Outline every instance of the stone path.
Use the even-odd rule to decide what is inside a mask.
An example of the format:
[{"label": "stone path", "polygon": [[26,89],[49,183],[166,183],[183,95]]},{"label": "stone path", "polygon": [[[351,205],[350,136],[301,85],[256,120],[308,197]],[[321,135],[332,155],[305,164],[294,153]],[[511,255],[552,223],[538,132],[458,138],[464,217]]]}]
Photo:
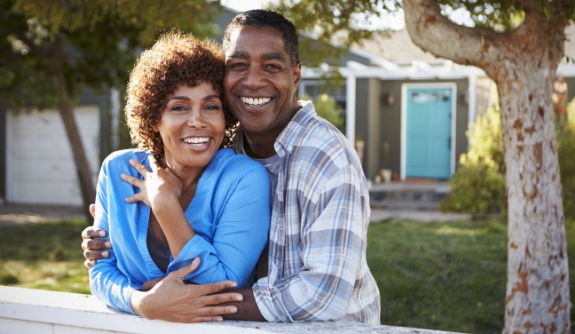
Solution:
[{"label": "stone path", "polygon": [[84,219],[81,207],[69,206],[43,205],[17,204],[11,204],[0,206],[0,227],[26,224],[33,223],[42,223],[51,221],[55,221],[67,219]]},{"label": "stone path", "polygon": [[[11,204],[9,205],[0,206],[0,227],[33,223],[41,223],[69,219],[84,219],[81,207],[71,206],[38,205],[20,204]],[[377,222],[392,217],[397,217],[425,222],[436,221],[452,221],[467,220],[471,219],[470,215],[450,213],[446,214],[434,211],[386,210],[373,208],[371,214],[371,222]]]}]

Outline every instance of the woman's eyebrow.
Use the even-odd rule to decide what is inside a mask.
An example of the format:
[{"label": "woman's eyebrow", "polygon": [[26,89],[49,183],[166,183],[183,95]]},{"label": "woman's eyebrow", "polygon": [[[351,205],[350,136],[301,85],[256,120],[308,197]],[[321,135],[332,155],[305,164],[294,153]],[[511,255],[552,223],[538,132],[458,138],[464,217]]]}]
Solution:
[{"label": "woman's eyebrow", "polygon": [[189,97],[185,96],[173,96],[175,97],[171,97],[168,101],[175,100],[184,100],[191,101],[191,99]]},{"label": "woman's eyebrow", "polygon": [[208,95],[203,98],[202,100],[206,101],[214,98],[220,99],[220,96],[216,94],[211,94],[213,95]]}]

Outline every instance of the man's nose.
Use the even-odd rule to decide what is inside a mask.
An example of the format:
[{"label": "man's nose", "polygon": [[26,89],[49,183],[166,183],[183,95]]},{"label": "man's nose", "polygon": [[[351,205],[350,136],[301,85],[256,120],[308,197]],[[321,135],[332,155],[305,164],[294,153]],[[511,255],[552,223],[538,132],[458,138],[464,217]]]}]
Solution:
[{"label": "man's nose", "polygon": [[266,85],[265,74],[262,69],[258,66],[251,66],[248,71],[246,76],[243,82],[246,87],[252,90],[256,90],[265,86]]}]

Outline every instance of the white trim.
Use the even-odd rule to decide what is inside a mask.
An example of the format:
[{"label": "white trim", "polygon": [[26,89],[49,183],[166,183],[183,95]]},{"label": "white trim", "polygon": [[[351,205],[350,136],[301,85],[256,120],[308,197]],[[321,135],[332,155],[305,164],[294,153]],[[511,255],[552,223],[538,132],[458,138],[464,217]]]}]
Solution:
[{"label": "white trim", "polygon": [[356,78],[350,74],[346,79],[346,136],[352,145],[355,145],[355,126],[356,112],[355,108],[356,100]]},{"label": "white trim", "polygon": [[457,87],[455,83],[451,82],[444,82],[442,83],[403,83],[401,87],[402,96],[401,97],[401,150],[400,154],[401,158],[400,169],[400,176],[401,180],[405,180],[406,176],[406,131],[407,97],[407,88],[443,88],[447,87],[452,89],[451,134],[451,153],[450,172],[453,176],[455,169],[456,134],[456,119]]},{"label": "white trim", "polygon": [[[469,75],[468,88],[468,124],[474,124],[476,115],[476,110],[477,106],[476,104],[477,84],[477,77],[473,75]],[[470,131],[468,136],[471,138],[472,127],[468,127]],[[468,145],[469,147],[469,140]]]},{"label": "white trim", "polygon": [[337,333],[342,334],[362,333],[385,334],[448,334],[447,332],[412,328],[362,324],[357,322],[329,321],[282,323],[226,320],[220,323],[198,323],[190,324],[151,320],[128,314],[114,311],[107,307],[93,296],[60,292],[19,288],[0,286],[0,333],[5,334],[19,333],[98,334],[107,333],[111,334],[126,333],[152,334],[159,333],[184,334],[194,333],[211,334],[227,333],[232,334],[279,334],[302,333],[327,334]]},{"label": "white trim", "polygon": [[[349,66],[339,68],[340,74],[344,77],[351,75],[357,78],[377,78],[381,80],[429,80],[440,79],[449,80],[466,79],[473,75],[477,77],[485,76],[484,72],[477,68],[469,66],[465,66],[454,64],[451,66],[431,66],[427,68],[423,68],[419,64],[403,67],[399,66],[395,68],[391,65],[383,67],[362,65],[356,62],[350,62]],[[302,67],[302,79],[321,79],[321,72],[314,68]]]},{"label": "white trim", "polygon": [[119,142],[119,129],[120,105],[121,101],[120,95],[118,89],[112,88],[110,93],[111,105],[110,109],[111,125],[111,146],[113,151],[118,150],[120,145]]},{"label": "white trim", "polygon": [[6,194],[5,202],[8,203],[13,199],[13,195],[12,182],[7,179],[13,175],[11,166],[12,162],[12,150],[13,144],[11,140],[12,136],[13,123],[13,119],[14,115],[13,112],[7,109],[6,112],[6,158],[5,164],[6,168],[6,175],[5,173],[6,181],[5,183],[6,187]]}]

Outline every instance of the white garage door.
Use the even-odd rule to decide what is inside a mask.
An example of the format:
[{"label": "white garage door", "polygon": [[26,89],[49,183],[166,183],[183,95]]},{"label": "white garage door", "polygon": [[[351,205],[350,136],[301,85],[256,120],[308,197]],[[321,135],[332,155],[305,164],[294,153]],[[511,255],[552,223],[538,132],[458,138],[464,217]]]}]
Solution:
[{"label": "white garage door", "polygon": [[[39,112],[13,114],[8,111],[7,124],[7,200],[12,203],[78,205],[82,205],[82,200],[71,150],[59,113],[55,110],[46,110]],[[93,177],[95,183],[99,167],[98,149],[99,137],[99,109],[95,106],[75,107],[75,115]]]}]

